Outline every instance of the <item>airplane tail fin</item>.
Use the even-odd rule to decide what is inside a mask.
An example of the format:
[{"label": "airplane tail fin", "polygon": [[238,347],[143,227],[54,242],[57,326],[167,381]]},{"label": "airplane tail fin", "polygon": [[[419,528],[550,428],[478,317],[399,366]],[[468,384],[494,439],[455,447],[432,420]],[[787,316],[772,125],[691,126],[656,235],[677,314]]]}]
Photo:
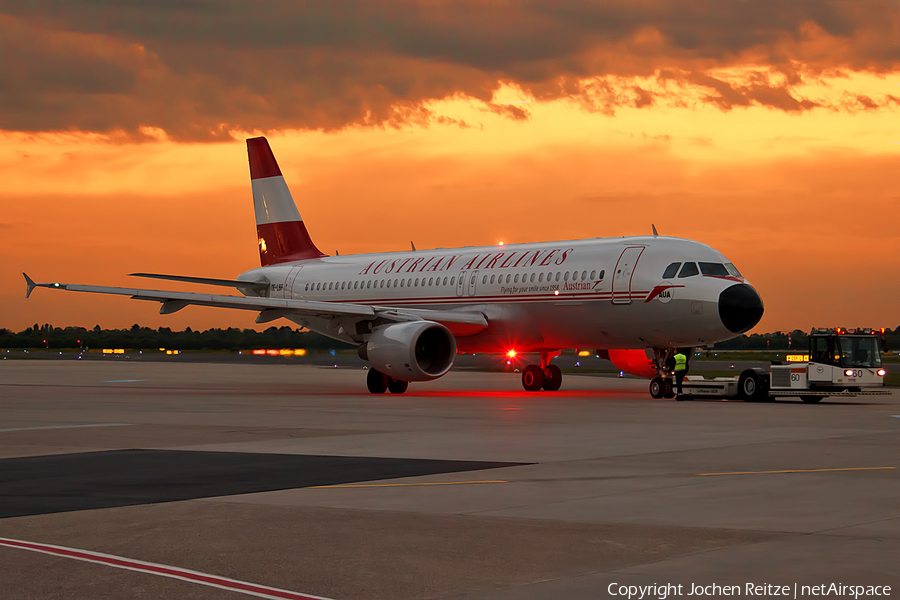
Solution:
[{"label": "airplane tail fin", "polygon": [[265,137],[247,138],[247,143],[255,214],[257,227],[260,261],[262,266],[325,256],[313,243],[301,218],[279,167]]}]

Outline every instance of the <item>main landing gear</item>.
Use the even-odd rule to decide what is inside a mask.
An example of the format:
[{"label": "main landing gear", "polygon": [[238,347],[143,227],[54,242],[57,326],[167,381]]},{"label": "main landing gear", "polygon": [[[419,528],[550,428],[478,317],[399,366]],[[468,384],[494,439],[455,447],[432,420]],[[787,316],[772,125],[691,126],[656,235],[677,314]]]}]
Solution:
[{"label": "main landing gear", "polygon": [[367,386],[370,393],[377,394],[381,394],[388,390],[394,394],[401,394],[406,392],[408,388],[409,382],[392,378],[370,367],[367,376]]},{"label": "main landing gear", "polygon": [[524,368],[522,372],[522,382],[523,386],[526,391],[537,391],[542,388],[547,391],[556,391],[560,389],[562,380],[562,373],[559,367],[550,363],[552,358],[559,355],[560,351],[548,352],[550,351],[541,351],[540,365],[529,365]]}]

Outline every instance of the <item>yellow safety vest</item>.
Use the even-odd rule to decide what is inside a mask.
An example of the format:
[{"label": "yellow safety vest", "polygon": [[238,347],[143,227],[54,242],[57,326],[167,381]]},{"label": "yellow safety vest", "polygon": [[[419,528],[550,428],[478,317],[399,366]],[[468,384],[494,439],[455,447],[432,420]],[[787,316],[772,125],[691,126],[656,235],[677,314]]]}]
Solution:
[{"label": "yellow safety vest", "polygon": [[679,353],[675,355],[675,366],[674,370],[677,371],[685,370],[687,367],[687,358],[683,353]]}]

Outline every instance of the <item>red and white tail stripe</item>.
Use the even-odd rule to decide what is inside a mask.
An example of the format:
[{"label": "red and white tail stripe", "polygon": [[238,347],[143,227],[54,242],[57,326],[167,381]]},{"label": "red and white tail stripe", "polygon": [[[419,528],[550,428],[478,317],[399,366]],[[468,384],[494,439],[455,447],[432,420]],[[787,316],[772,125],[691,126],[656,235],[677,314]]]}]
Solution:
[{"label": "red and white tail stripe", "polygon": [[279,167],[265,137],[247,139],[248,153],[260,256],[261,266],[325,256],[313,243],[301,218]]}]

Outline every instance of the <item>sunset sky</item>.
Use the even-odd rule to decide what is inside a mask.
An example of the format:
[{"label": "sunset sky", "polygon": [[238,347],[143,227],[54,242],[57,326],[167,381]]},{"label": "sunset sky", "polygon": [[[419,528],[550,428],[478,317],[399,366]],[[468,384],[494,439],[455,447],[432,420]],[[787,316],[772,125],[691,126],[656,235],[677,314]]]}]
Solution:
[{"label": "sunset sky", "polygon": [[724,252],[759,290],[767,307],[758,332],[821,326],[899,326],[900,316],[900,2],[855,0],[845,2],[752,0],[577,2],[197,2],[77,1],[58,5],[0,1],[0,327],[20,330],[34,323],[85,326],[254,327],[255,313],[195,307],[160,317],[157,303],[39,290],[26,302],[22,270],[38,280],[148,287],[126,273],[140,271],[230,278],[259,264],[244,138],[266,134],[315,243],[328,254],[423,248],[646,234],[654,223],[660,233],[699,240]]}]

